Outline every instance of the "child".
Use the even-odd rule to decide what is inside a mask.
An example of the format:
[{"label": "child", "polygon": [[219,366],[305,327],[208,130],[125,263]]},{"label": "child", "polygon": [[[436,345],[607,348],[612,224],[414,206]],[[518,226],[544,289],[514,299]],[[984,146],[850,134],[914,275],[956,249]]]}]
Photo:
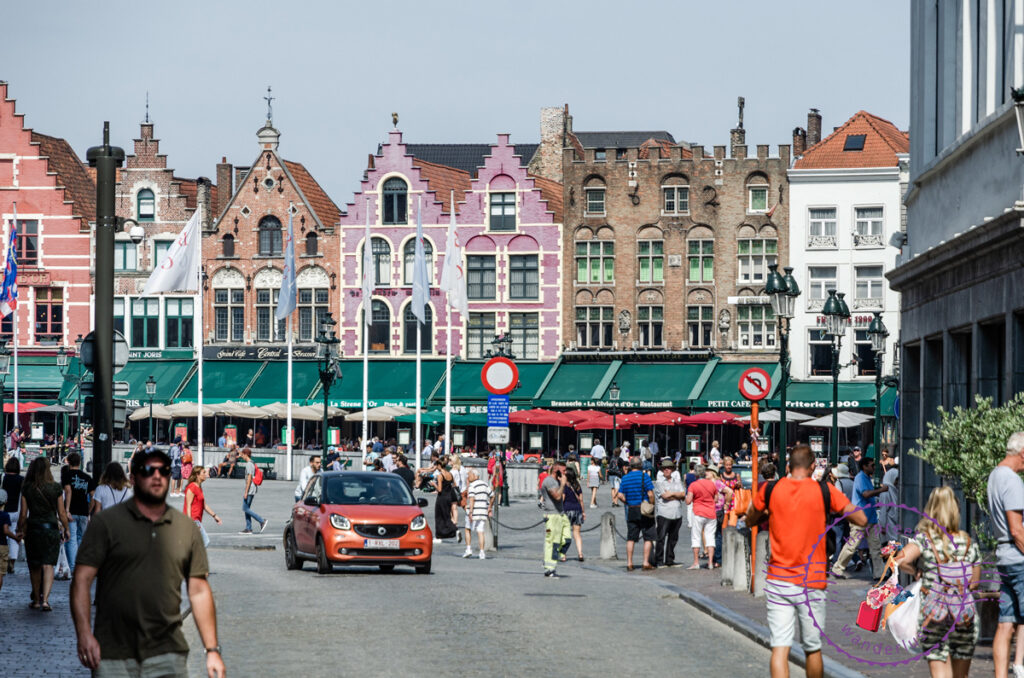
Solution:
[{"label": "child", "polygon": [[7,573],[7,564],[9,552],[9,548],[6,542],[7,537],[19,542],[21,541],[12,529],[10,515],[5,509],[8,496],[5,490],[0,489],[0,545],[0,577],[0,589],[2,589],[4,575]]}]

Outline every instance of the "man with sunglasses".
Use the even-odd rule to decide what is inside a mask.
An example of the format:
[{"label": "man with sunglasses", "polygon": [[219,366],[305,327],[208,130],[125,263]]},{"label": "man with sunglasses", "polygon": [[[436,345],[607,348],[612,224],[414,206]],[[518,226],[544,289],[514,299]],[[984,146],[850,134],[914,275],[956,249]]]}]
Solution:
[{"label": "man with sunglasses", "polygon": [[[187,676],[188,645],[182,633],[181,584],[186,578],[193,616],[206,652],[207,675],[213,678],[224,678],[225,668],[217,638],[215,604],[207,578],[209,567],[200,531],[188,517],[166,505],[172,461],[163,451],[153,450],[135,455],[131,471],[134,483],[134,498],[94,515],[79,549],[71,590],[71,607],[78,640],[78,656],[81,663],[99,677],[137,675]],[[90,591],[94,578],[97,582],[95,628],[90,627]]]}]

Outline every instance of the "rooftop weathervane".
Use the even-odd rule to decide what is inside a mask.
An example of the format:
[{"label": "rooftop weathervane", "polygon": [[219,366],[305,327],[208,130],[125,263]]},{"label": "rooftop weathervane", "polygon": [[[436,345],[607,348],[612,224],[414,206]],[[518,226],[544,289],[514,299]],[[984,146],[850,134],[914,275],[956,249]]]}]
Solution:
[{"label": "rooftop weathervane", "polygon": [[271,95],[271,88],[269,85],[267,88],[267,96],[263,97],[267,102],[267,120],[268,124],[272,124],[272,102],[274,98]]}]

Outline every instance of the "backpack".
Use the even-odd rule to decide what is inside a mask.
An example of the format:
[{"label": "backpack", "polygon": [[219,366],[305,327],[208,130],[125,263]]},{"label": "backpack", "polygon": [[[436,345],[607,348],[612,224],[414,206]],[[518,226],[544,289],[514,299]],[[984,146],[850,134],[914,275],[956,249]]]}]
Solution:
[{"label": "backpack", "polygon": [[[824,510],[824,520],[825,528],[828,529],[829,523],[829,517],[831,512],[830,507],[830,494],[827,481],[822,480],[817,483],[821,491],[822,495]],[[780,480],[773,480],[768,482],[765,491],[765,508],[770,515],[770,501],[771,495],[775,486]]]},{"label": "backpack", "polygon": [[258,465],[254,465],[254,469],[253,478],[252,482],[257,486],[261,485],[264,479],[264,473],[262,469]]}]

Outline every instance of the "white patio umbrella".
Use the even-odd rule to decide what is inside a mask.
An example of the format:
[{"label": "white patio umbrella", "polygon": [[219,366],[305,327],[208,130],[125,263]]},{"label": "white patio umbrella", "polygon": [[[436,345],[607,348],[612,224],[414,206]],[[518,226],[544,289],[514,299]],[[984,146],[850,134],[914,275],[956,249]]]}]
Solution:
[{"label": "white patio umbrella", "polygon": [[[856,412],[846,411],[839,411],[837,419],[838,428],[847,428],[859,426],[865,423],[872,421],[874,417]],[[804,426],[822,428],[832,428],[832,415],[827,415],[803,422],[799,425]]]},{"label": "white patio umbrella", "polygon": [[[366,410],[368,421],[373,421],[377,422],[384,421],[391,421],[397,416],[408,414],[414,414],[416,410],[413,408],[394,406],[382,406]],[[363,413],[360,411],[346,415],[345,421],[362,421]]]},{"label": "white patio umbrella", "polygon": [[220,415],[250,419],[266,419],[271,417],[272,415],[262,408],[252,407],[239,403],[225,403],[214,406]]},{"label": "white patio umbrella", "polygon": [[[170,420],[173,416],[168,410],[167,406],[160,404],[154,404],[152,410],[152,418],[159,420]],[[150,413],[148,405],[145,405],[134,410],[127,418],[131,421],[139,421],[149,419]]]},{"label": "white patio umbrella", "polygon": [[[197,404],[193,402],[178,402],[166,406],[166,411],[173,417],[195,418],[197,415]],[[203,409],[203,417],[211,417],[216,415],[218,411],[217,406],[204,404]]]},{"label": "white patio umbrella", "polygon": [[[759,422],[779,422],[781,415],[780,411],[776,410],[767,410],[759,413]],[[787,410],[787,422],[800,422],[809,420],[813,418],[809,415],[799,412]],[[750,414],[739,418],[741,421],[750,421]]]}]

